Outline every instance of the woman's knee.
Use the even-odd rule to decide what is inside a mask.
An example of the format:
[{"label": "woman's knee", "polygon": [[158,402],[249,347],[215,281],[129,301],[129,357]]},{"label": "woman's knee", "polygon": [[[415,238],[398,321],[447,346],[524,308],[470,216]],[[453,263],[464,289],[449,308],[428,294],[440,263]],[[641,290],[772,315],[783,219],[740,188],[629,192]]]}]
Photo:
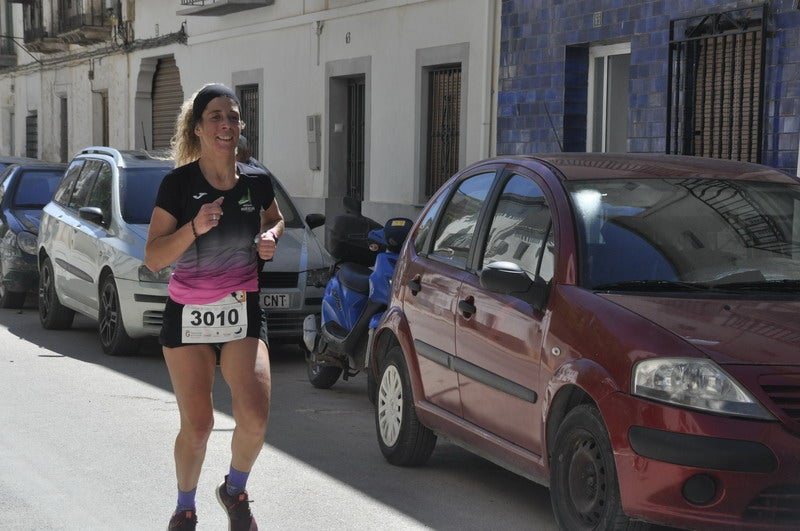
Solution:
[{"label": "woman's knee", "polygon": [[247,401],[240,403],[234,405],[234,415],[237,427],[250,433],[262,436],[266,433],[269,417],[269,398],[268,396],[258,401]]},{"label": "woman's knee", "polygon": [[214,420],[213,413],[209,415],[205,414],[183,415],[181,422],[181,431],[193,446],[201,446],[205,445],[209,438],[214,426]]}]

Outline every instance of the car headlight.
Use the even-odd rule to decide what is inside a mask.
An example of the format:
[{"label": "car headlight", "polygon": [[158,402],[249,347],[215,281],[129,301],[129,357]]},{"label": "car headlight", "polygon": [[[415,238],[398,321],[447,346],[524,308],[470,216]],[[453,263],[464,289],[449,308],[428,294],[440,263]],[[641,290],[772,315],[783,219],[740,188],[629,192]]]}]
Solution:
[{"label": "car headlight", "polygon": [[36,255],[37,243],[37,239],[36,235],[26,231],[22,231],[17,234],[17,245],[24,253],[32,255]]},{"label": "car headlight", "polygon": [[321,287],[325,287],[331,276],[331,267],[325,267],[323,268],[313,269],[307,271],[307,277],[306,284],[309,286]]},{"label": "car headlight", "polygon": [[638,362],[633,369],[633,394],[639,396],[684,407],[720,414],[768,420],[773,420],[772,415],[746,390],[720,367],[710,360],[687,358],[654,358]]},{"label": "car headlight", "polygon": [[173,266],[168,266],[158,271],[154,272],[149,269],[144,265],[140,265],[138,269],[138,277],[140,282],[153,282],[168,283],[173,271]]}]

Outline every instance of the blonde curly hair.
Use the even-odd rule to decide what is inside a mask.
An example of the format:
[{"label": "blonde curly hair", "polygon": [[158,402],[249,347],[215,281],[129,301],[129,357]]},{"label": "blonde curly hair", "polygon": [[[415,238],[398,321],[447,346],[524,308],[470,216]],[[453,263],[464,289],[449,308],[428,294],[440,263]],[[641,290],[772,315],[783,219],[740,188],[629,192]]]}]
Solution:
[{"label": "blonde curly hair", "polygon": [[[171,155],[174,161],[175,167],[179,167],[199,159],[201,155],[201,146],[200,141],[194,131],[195,127],[201,119],[196,116],[195,109],[195,103],[199,94],[210,87],[219,87],[233,93],[226,86],[219,83],[207,83],[183,102],[176,121],[175,132],[170,142],[171,150]],[[245,124],[240,119],[240,130],[244,130]],[[231,100],[238,106],[240,102],[235,97]],[[203,103],[203,109],[208,102]]]}]

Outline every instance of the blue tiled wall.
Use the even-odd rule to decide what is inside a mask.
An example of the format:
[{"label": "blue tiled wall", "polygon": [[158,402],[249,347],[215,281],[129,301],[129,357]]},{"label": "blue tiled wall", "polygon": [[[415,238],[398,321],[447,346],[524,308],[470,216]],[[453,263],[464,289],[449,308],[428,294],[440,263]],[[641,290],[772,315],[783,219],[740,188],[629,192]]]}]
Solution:
[{"label": "blue tiled wall", "polygon": [[[497,153],[502,154],[520,154],[563,150],[582,151],[586,149],[586,132],[588,45],[630,42],[631,52],[628,129],[628,150],[632,152],[665,152],[668,90],[669,20],[721,12],[760,4],[750,1],[689,0],[503,0],[502,6],[498,104]],[[796,173],[800,138],[800,11],[795,0],[773,0],[768,2],[769,35],[766,42],[765,107],[762,163]],[[602,12],[602,25],[593,28],[594,12]]]}]

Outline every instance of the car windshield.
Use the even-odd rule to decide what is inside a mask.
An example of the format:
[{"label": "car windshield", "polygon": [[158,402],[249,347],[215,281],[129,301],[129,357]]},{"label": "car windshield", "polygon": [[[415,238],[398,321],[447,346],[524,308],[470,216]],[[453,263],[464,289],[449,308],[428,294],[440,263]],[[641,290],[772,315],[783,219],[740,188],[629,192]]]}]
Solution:
[{"label": "car windshield", "polygon": [[566,183],[577,219],[580,253],[581,285],[596,289],[649,289],[653,290],[736,289],[793,289],[796,293],[800,284],[800,185],[770,182],[704,179],[649,179],[637,180],[572,181]]},{"label": "car windshield", "polygon": [[162,179],[172,168],[171,166],[159,167],[127,168],[121,175],[120,191],[121,215],[125,222],[131,224],[148,224],[150,221],[157,193]]},{"label": "car windshield", "polygon": [[22,172],[13,202],[13,206],[19,208],[24,208],[39,209],[44,207],[50,200],[63,175],[63,170],[55,169],[29,169]]},{"label": "car windshield", "polygon": [[304,223],[300,215],[284,189],[277,179],[273,179],[276,201],[283,216],[286,228],[300,228],[304,227]]}]

